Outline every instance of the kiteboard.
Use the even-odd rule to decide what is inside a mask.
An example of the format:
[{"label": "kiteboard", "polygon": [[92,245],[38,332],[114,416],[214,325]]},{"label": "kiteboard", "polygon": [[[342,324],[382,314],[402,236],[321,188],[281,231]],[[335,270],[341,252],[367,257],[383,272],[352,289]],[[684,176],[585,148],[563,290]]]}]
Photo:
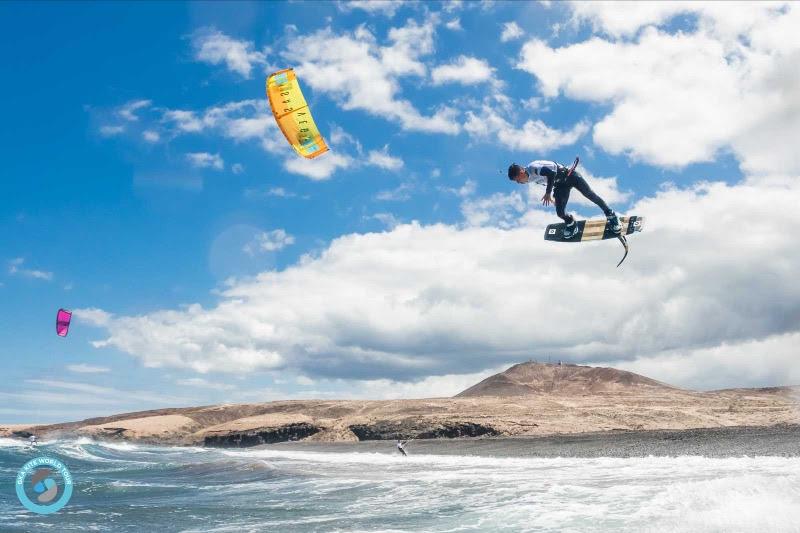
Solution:
[{"label": "kiteboard", "polygon": [[546,227],[544,238],[551,241],[574,243],[594,240],[619,239],[625,249],[625,254],[617,266],[621,265],[627,256],[629,249],[626,236],[643,230],[644,217],[638,216],[624,216],[619,218],[622,229],[620,233],[614,233],[607,219],[583,220],[576,221],[578,228],[577,234],[570,238],[565,238],[562,231],[567,227],[565,223],[550,224]]}]

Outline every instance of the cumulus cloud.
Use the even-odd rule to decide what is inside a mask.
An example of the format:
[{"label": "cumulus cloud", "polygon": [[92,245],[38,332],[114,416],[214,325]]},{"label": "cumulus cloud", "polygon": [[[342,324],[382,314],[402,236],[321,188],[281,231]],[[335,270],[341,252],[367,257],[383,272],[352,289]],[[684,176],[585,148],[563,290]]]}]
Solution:
[{"label": "cumulus cloud", "polygon": [[[341,236],[318,256],[308,256],[287,270],[264,272],[254,279],[238,282],[221,293],[218,304],[113,318],[107,324],[108,335],[96,346],[111,346],[136,357],[149,366],[170,366],[205,371],[245,372],[255,369],[293,369],[305,375],[331,378],[413,380],[427,376],[475,372],[514,360],[551,357],[581,362],[640,361],[675,353],[687,358],[705,350],[776,338],[788,343],[799,332],[800,288],[793,278],[800,267],[800,250],[793,245],[793,235],[782,230],[799,224],[800,183],[791,181],[768,188],[747,182],[734,185],[707,183],[685,188],[667,188],[637,202],[629,212],[648,215],[646,230],[632,238],[632,253],[622,270],[614,268],[620,249],[611,241],[565,246],[543,241],[540,228],[553,217],[536,208],[520,213],[521,197],[491,195],[482,207],[491,216],[504,209],[519,213],[489,221],[482,215],[459,226],[402,224],[387,233]],[[789,370],[790,359],[770,358],[772,376]],[[703,358],[690,361],[698,367],[692,380],[715,370],[701,365]],[[754,383],[758,376],[736,375],[738,384]],[[742,212],[748,213],[746,230],[740,225]],[[708,241],[708,227],[716,227],[713,242]]]},{"label": "cumulus cloud", "polygon": [[494,141],[515,150],[538,151],[545,151],[573,144],[590,130],[589,123],[582,121],[577,123],[570,130],[560,130],[549,126],[540,120],[529,119],[520,127],[515,125],[506,118],[508,111],[503,107],[493,107],[484,103],[480,112],[468,111],[466,115],[466,121],[464,125],[464,130],[477,139]]},{"label": "cumulus cloud", "polygon": [[224,167],[224,161],[219,154],[212,154],[205,152],[200,152],[196,153],[189,153],[185,155],[191,165],[197,168],[213,168],[221,171]]},{"label": "cumulus cloud", "polygon": [[295,157],[289,158],[284,161],[284,167],[289,171],[293,173],[305,176],[316,181],[328,179],[339,169],[345,169],[349,168],[355,164],[354,158],[349,155],[331,151],[313,159],[307,159],[299,157]]},{"label": "cumulus cloud", "polygon": [[382,212],[380,213],[376,213],[372,215],[364,217],[365,219],[370,220],[377,220],[388,228],[392,229],[400,224],[401,224],[401,220],[397,218],[394,214],[386,212]]},{"label": "cumulus cloud", "polygon": [[291,235],[287,234],[285,230],[280,229],[270,231],[257,233],[251,241],[244,246],[243,251],[250,255],[254,255],[258,253],[278,251],[294,243],[296,239]]},{"label": "cumulus cloud", "polygon": [[195,33],[192,39],[195,60],[215,65],[224,64],[232,72],[236,73],[245,78],[250,79],[252,70],[257,66],[266,64],[266,56],[264,52],[255,50],[252,42],[242,40],[238,40],[211,28],[204,28]]},{"label": "cumulus cloud", "polygon": [[[800,169],[800,154],[784,139],[793,138],[800,129],[800,76],[794,66],[800,56],[800,42],[792,36],[800,23],[800,7],[794,3],[765,3],[743,4],[734,11],[725,3],[649,3],[625,4],[625,8],[598,2],[572,4],[577,17],[589,20],[613,36],[609,39],[594,37],[580,43],[554,48],[536,38],[524,44],[517,66],[536,77],[543,94],[550,99],[562,94],[573,99],[610,105],[612,110],[593,127],[593,141],[611,154],[627,154],[631,158],[666,167],[682,167],[692,163],[710,161],[722,150],[732,150],[747,173],[797,173]],[[696,29],[671,33],[657,26],[679,13],[689,13],[697,18]],[[624,72],[624,76],[609,76],[609,72]]]},{"label": "cumulus cloud", "polygon": [[136,113],[138,110],[146,108],[150,106],[152,102],[149,100],[142,99],[129,102],[122,106],[118,111],[119,116],[128,121],[134,122],[140,120]]},{"label": "cumulus cloud", "polygon": [[157,131],[151,130],[145,130],[142,135],[144,140],[151,143],[157,143],[160,139],[160,135]]},{"label": "cumulus cloud", "polygon": [[647,376],[658,375],[661,380],[670,383],[678,383],[689,388],[704,390],[739,387],[744,384],[761,385],[800,385],[800,367],[797,363],[797,347],[800,342],[800,332],[773,334],[762,338],[731,342],[723,342],[719,345],[687,349],[673,349],[651,356],[612,364]]},{"label": "cumulus cloud", "polygon": [[346,110],[360,110],[375,116],[396,121],[404,130],[436,133],[457,134],[460,126],[456,121],[457,112],[453,107],[441,106],[430,115],[424,115],[407,100],[400,97],[399,78],[407,76],[424,77],[427,73],[427,68],[421,59],[434,51],[434,21],[428,21],[421,25],[410,19],[405,26],[392,28],[388,31],[388,45],[379,45],[374,35],[362,25],[352,33],[334,33],[330,28],[305,35],[296,35],[286,48],[285,57],[293,62],[299,75],[314,91],[331,95]]},{"label": "cumulus cloud", "polygon": [[403,5],[403,0],[347,0],[337,2],[340,10],[344,11],[359,10],[364,11],[370,14],[381,14],[390,17],[394,16],[395,12]]},{"label": "cumulus cloud", "polygon": [[445,27],[448,29],[455,31],[462,31],[463,29],[461,25],[460,20],[459,18],[455,18],[445,23]]},{"label": "cumulus cloud", "polygon": [[388,170],[399,170],[405,165],[401,158],[393,156],[388,153],[388,145],[385,145],[382,150],[373,150],[368,153],[367,162],[371,165]]},{"label": "cumulus cloud", "polygon": [[457,83],[468,85],[484,82],[491,80],[493,76],[493,70],[485,60],[462,55],[450,63],[437,66],[431,71],[431,75],[434,85],[439,85],[447,83]]},{"label": "cumulus cloud", "polygon": [[488,226],[508,229],[518,225],[521,214],[526,210],[527,205],[522,196],[519,192],[513,192],[508,194],[496,193],[488,197],[467,199],[461,205],[461,211],[467,225],[474,226]]},{"label": "cumulus cloud", "polygon": [[520,38],[525,34],[522,29],[516,22],[512,21],[503,24],[503,29],[501,35],[501,41],[506,42]]},{"label": "cumulus cloud", "polygon": [[[633,192],[629,190],[625,191],[619,189],[617,177],[602,177],[594,176],[591,172],[584,168],[579,169],[581,174],[586,180],[590,187],[613,208],[618,205],[624,204],[632,198]],[[590,201],[577,191],[573,191],[570,197],[570,205],[578,204],[578,205],[595,207],[595,204]]]}]

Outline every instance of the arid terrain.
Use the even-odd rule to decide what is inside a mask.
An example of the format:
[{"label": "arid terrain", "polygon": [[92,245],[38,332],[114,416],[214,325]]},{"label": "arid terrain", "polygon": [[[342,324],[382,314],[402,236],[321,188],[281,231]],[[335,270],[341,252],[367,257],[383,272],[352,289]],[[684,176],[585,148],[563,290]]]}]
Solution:
[{"label": "arid terrain", "polygon": [[758,427],[800,423],[800,387],[780,387],[699,392],[680,389],[637,374],[609,368],[528,362],[519,364],[486,379],[451,398],[367,401],[343,400],[307,400],[152,410],[50,425],[0,425],[0,436],[25,438],[33,434],[45,439],[61,436],[87,436],[95,438],[179,445],[244,446],[299,440],[323,442],[348,442],[402,438],[420,438],[543,436],[617,430],[677,430],[742,426]]}]

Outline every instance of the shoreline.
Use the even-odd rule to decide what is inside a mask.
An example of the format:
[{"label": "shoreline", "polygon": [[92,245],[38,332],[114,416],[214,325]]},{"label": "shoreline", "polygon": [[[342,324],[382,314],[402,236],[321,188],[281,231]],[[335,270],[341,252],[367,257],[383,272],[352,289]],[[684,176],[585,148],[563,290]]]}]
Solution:
[{"label": "shoreline", "polygon": [[[696,456],[723,458],[763,456],[800,457],[800,424],[778,424],[771,426],[737,426],[675,430],[620,430],[544,436],[493,437],[411,440],[408,445],[409,454],[535,458],[573,457],[582,458],[616,457],[614,458]],[[318,442],[300,441],[261,445],[248,449],[299,451],[330,453],[385,453],[396,454],[393,441],[339,442]]]}]

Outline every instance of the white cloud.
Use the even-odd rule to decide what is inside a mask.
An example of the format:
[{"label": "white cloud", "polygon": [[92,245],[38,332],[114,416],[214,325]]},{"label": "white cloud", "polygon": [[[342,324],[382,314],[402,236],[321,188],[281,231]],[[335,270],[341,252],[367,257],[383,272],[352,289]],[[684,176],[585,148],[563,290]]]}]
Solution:
[{"label": "white cloud", "polygon": [[219,154],[212,154],[204,152],[200,152],[196,153],[189,153],[185,155],[191,165],[197,168],[213,168],[221,171],[224,167],[224,162]]},{"label": "white cloud", "polygon": [[502,107],[497,109],[485,104],[479,112],[467,111],[464,128],[470,135],[478,139],[495,141],[514,150],[545,151],[573,144],[590,130],[589,123],[583,122],[576,123],[570,130],[564,131],[552,128],[540,120],[529,119],[519,128],[505,118],[506,113]]},{"label": "white cloud", "polygon": [[294,236],[288,234],[282,229],[278,229],[270,231],[257,233],[251,241],[244,246],[243,251],[250,255],[254,255],[258,253],[279,251],[295,242]]},{"label": "white cloud", "polygon": [[501,41],[506,42],[520,38],[525,34],[522,29],[516,22],[512,21],[503,24],[503,29],[501,35]]},{"label": "white cloud", "polygon": [[440,65],[433,69],[431,74],[434,85],[439,85],[447,83],[457,83],[468,85],[489,81],[493,78],[493,70],[485,60],[462,55],[449,64]]},{"label": "white cloud", "polygon": [[[537,208],[519,213],[523,198],[493,195],[481,204],[472,199],[471,223],[462,226],[402,224],[387,232],[341,236],[318,256],[307,256],[285,271],[271,271],[230,286],[212,307],[193,306],[111,319],[106,339],[96,345],[113,347],[141,359],[147,366],[170,366],[205,371],[247,372],[257,368],[291,369],[308,376],[411,380],[437,375],[475,372],[510,361],[551,356],[570,361],[597,362],[646,360],[674,353],[691,355],[712,348],[800,333],[796,319],[800,314],[800,287],[793,278],[800,267],[800,249],[794,246],[793,234],[783,230],[800,224],[800,180],[765,188],[749,182],[733,185],[712,182],[685,189],[665,189],[633,206],[629,212],[648,216],[645,231],[631,238],[631,254],[620,271],[614,267],[620,251],[615,240],[566,246],[542,240],[542,227],[555,217]],[[766,358],[770,377],[796,368],[793,358]],[[701,357],[688,363],[698,367],[691,380],[714,379],[715,367]],[[742,385],[756,383],[760,376],[732,375],[730,380]],[[747,213],[746,229],[742,231],[741,213]],[[715,227],[712,243],[707,230]]]},{"label": "white cloud", "polygon": [[462,202],[461,210],[467,224],[471,226],[489,226],[507,229],[518,225],[520,217],[527,207],[520,192],[513,192],[508,194],[496,193],[486,198],[467,199]]},{"label": "white cloud", "polygon": [[160,135],[157,131],[151,130],[145,130],[142,135],[143,135],[144,140],[151,143],[155,143],[159,141],[160,139]]},{"label": "white cloud", "polygon": [[255,50],[252,42],[235,39],[213,29],[205,28],[195,33],[192,40],[196,60],[215,65],[224,63],[229,70],[249,79],[252,71],[257,66],[266,64],[266,53]]},{"label": "white cloud", "polygon": [[388,145],[385,145],[381,151],[373,150],[368,153],[367,163],[387,170],[400,170],[404,165],[403,160],[388,153]]},{"label": "white cloud", "polygon": [[414,186],[410,183],[406,182],[401,184],[394,189],[381,191],[376,194],[375,199],[381,201],[406,201],[410,199]]},{"label": "white cloud", "polygon": [[356,9],[364,11],[370,14],[381,14],[392,18],[396,12],[403,4],[403,0],[348,0],[346,1],[339,1],[337,4],[342,11],[348,11]]},{"label": "white cloud", "polygon": [[[329,178],[337,171],[365,164],[394,168],[403,161],[388,154],[385,147],[382,151],[371,151],[363,162],[341,149],[332,150],[312,159],[307,159],[297,156],[278,127],[271,113],[267,112],[263,102],[256,100],[244,100],[211,107],[201,112],[185,110],[165,110],[161,121],[177,128],[177,133],[217,132],[224,137],[237,142],[258,140],[265,151],[283,158],[283,168],[290,172],[308,177],[313,180],[324,180]],[[333,126],[331,130],[331,145],[354,145],[359,155],[362,149],[360,143],[338,126]],[[222,159],[210,159],[211,154],[193,154],[192,163],[222,168]]]},{"label": "white cloud", "polygon": [[51,281],[54,276],[52,272],[24,268],[25,259],[21,257],[12,259],[8,263],[8,271],[9,275],[41,280],[47,281]]},{"label": "white cloud", "polygon": [[125,127],[121,125],[105,125],[101,126],[99,130],[101,135],[105,137],[111,137],[116,136],[121,134],[125,131]]},{"label": "white cloud", "polygon": [[84,308],[73,310],[73,319],[76,319],[84,323],[97,327],[107,327],[112,321],[113,315],[103,310],[95,308]]},{"label": "white cloud", "polygon": [[463,0],[447,0],[443,2],[443,10],[449,13],[457,11],[463,8],[464,4]]},{"label": "white cloud", "polygon": [[387,228],[392,229],[400,224],[402,222],[394,214],[386,212],[382,212],[367,216],[363,217],[368,220],[376,220],[385,225]]},{"label": "white cloud", "polygon": [[91,365],[82,363],[78,364],[67,365],[67,370],[71,372],[78,373],[87,373],[91,374],[96,373],[106,373],[110,372],[110,368],[106,367]]},{"label": "white cloud", "polygon": [[129,102],[119,108],[118,115],[125,120],[134,122],[139,120],[139,118],[136,114],[136,111],[149,107],[153,103],[149,100],[142,99]]},{"label": "white cloud", "polygon": [[184,379],[180,379],[175,381],[177,385],[193,387],[214,390],[232,390],[236,388],[235,386],[229,384],[212,382],[203,378],[188,378]]},{"label": "white cloud", "polygon": [[457,110],[451,107],[441,106],[433,111],[432,115],[423,115],[407,100],[400,98],[399,78],[405,76],[426,76],[427,68],[421,59],[433,52],[434,23],[430,20],[421,25],[410,19],[406,26],[389,29],[389,46],[379,46],[374,36],[362,25],[353,33],[334,34],[330,28],[306,35],[297,35],[287,47],[286,58],[297,65],[296,69],[303,82],[316,92],[330,94],[346,110],[360,110],[375,116],[395,121],[405,130],[452,134],[458,133]]},{"label": "white cloud", "polygon": [[260,190],[249,189],[246,191],[246,195],[251,196],[273,196],[283,198],[292,198],[297,196],[297,194],[292,192],[288,191],[282,187],[272,187],[265,190],[259,191]]},{"label": "white cloud", "polygon": [[666,351],[647,358],[639,358],[618,364],[622,368],[649,376],[658,376],[658,379],[670,383],[679,383],[686,387],[703,390],[737,387],[744,382],[756,385],[800,385],[800,367],[797,363],[797,347],[800,342],[800,332],[791,332],[730,343],[724,342],[716,346],[693,348],[685,350],[677,349]]},{"label": "white cloud", "polygon": [[331,151],[313,159],[307,159],[300,157],[293,156],[284,161],[284,168],[293,173],[305,176],[313,180],[319,181],[328,179],[339,169],[346,169],[355,164],[355,160],[349,155]]},{"label": "white cloud", "polygon": [[462,31],[463,29],[461,25],[460,20],[459,18],[455,18],[445,23],[445,27],[451,30],[456,31]]},{"label": "white cloud", "polygon": [[235,174],[241,174],[245,170],[243,165],[239,163],[236,163],[231,166],[231,171]]},{"label": "white cloud", "polygon": [[178,130],[188,133],[194,133],[202,131],[204,128],[203,122],[198,118],[194,112],[182,110],[166,110],[163,115],[163,121],[169,123],[174,123]]},{"label": "white cloud", "polygon": [[[585,168],[580,168],[579,171],[592,189],[596,193],[609,205],[613,208],[629,201],[633,195],[632,191],[621,191],[618,186],[617,177],[599,177],[595,176]],[[594,207],[595,205],[576,190],[573,190],[568,203]]]},{"label": "white cloud", "polygon": [[468,178],[462,186],[458,188],[444,187],[438,187],[439,190],[448,193],[453,194],[462,198],[467,198],[475,194],[477,190],[477,181]]},{"label": "white cloud", "polygon": [[[800,169],[800,153],[788,143],[775,141],[800,136],[800,78],[795,67],[800,56],[800,42],[792,36],[800,21],[800,7],[796,4],[745,3],[732,10],[724,3],[648,3],[626,4],[624,9],[593,1],[572,5],[579,17],[588,18],[613,35],[636,35],[630,39],[608,40],[595,37],[584,42],[555,49],[535,38],[523,46],[518,67],[537,77],[542,93],[551,99],[561,94],[573,99],[610,105],[612,110],[593,127],[593,141],[611,154],[627,154],[631,158],[666,167],[680,167],[697,162],[712,161],[720,151],[733,151],[746,173],[797,173]],[[693,13],[698,20],[696,29],[671,34],[646,24],[663,23],[679,12]],[[608,75],[614,72],[625,72],[623,76]],[[629,18],[629,10],[638,16]]]}]

